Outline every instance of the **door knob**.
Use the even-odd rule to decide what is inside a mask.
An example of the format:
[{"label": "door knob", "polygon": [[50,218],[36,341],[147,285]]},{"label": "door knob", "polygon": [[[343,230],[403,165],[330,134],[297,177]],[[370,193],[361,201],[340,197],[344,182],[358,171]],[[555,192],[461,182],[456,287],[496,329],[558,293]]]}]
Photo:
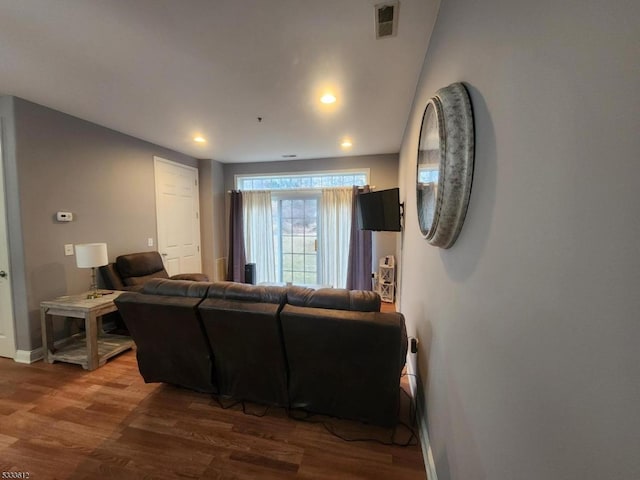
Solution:
[{"label": "door knob", "polygon": [[1,272],[0,270],[0,278],[7,278],[7,271],[6,273],[3,269]]},{"label": "door knob", "polygon": [[167,253],[162,253],[161,255],[165,257],[167,256]]}]

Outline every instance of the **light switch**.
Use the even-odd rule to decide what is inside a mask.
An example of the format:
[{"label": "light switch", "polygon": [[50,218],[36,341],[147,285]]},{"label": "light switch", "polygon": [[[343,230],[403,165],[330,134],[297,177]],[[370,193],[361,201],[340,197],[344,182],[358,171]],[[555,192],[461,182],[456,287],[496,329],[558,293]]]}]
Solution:
[{"label": "light switch", "polygon": [[153,247],[154,243],[154,239],[151,237],[149,237],[148,240],[148,245],[149,247]]},{"label": "light switch", "polygon": [[73,256],[74,254],[74,245],[72,244],[65,244],[64,247],[65,256]]}]

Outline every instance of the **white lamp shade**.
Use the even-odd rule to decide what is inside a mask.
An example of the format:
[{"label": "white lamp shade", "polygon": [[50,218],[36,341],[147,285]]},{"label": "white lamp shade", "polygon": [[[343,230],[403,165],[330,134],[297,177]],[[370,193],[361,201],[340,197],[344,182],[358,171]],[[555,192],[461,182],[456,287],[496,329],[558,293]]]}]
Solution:
[{"label": "white lamp shade", "polygon": [[75,245],[76,262],[78,268],[88,268],[101,266],[109,264],[108,260],[107,247],[106,243],[90,243],[88,244],[79,244]]}]

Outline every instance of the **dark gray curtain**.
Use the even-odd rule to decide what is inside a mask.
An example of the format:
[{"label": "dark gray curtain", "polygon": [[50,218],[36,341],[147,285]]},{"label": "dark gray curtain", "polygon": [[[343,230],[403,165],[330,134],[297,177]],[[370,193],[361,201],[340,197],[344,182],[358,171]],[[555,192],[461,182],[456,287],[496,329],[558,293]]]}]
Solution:
[{"label": "dark gray curtain", "polygon": [[346,288],[354,290],[372,290],[371,272],[372,266],[372,236],[371,231],[358,230],[357,207],[357,197],[359,193],[368,193],[370,190],[369,185],[361,188],[353,186],[353,192],[351,230]]},{"label": "dark gray curtain", "polygon": [[228,266],[227,273],[227,280],[244,283],[245,279],[244,271],[246,262],[246,257],[244,241],[243,212],[242,192],[234,190],[230,192],[229,238]]}]

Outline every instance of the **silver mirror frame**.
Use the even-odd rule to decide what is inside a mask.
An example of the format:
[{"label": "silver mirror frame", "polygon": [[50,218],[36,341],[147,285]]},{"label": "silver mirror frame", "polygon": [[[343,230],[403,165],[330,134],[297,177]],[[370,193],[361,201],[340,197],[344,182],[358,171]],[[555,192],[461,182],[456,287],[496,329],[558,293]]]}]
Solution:
[{"label": "silver mirror frame", "polygon": [[462,228],[466,214],[471,190],[474,164],[474,128],[471,104],[467,90],[462,83],[454,83],[437,91],[435,96],[430,99],[424,111],[418,147],[417,174],[420,167],[423,134],[427,109],[431,104],[436,112],[440,146],[440,156],[436,204],[431,225],[423,225],[424,214],[420,211],[422,207],[421,194],[421,185],[416,177],[418,224],[425,239],[432,245],[447,249],[455,243]]}]

